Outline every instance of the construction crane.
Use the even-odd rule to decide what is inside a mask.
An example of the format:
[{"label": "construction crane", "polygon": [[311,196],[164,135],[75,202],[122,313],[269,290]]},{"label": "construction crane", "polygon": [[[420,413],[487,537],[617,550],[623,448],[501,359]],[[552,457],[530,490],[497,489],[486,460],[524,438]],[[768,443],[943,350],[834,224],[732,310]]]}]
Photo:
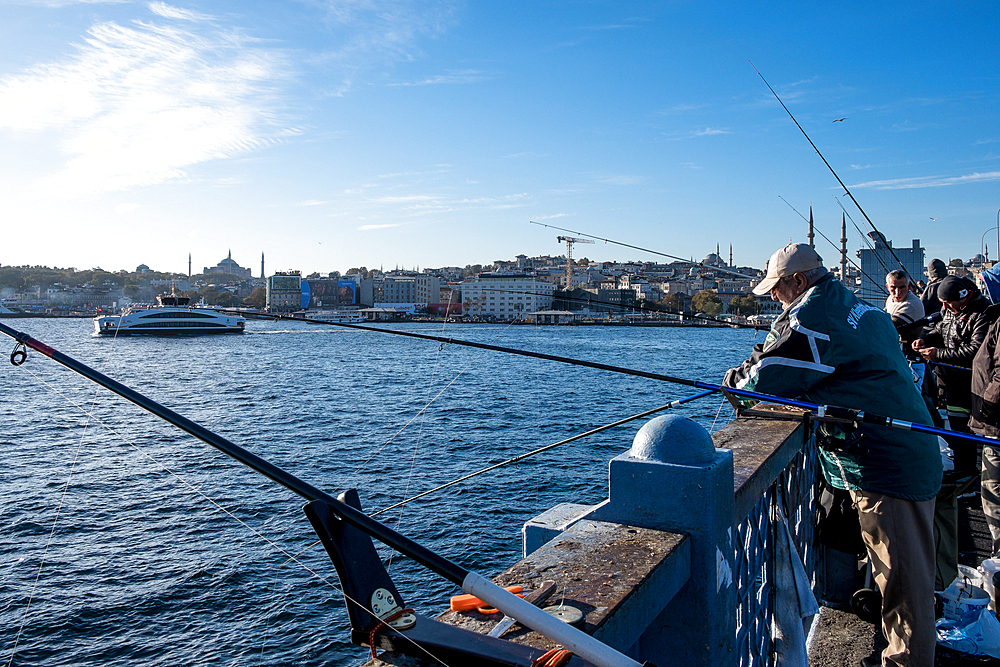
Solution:
[{"label": "construction crane", "polygon": [[562,242],[566,242],[567,247],[567,251],[566,255],[567,259],[565,290],[568,292],[572,287],[572,248],[575,243],[580,243],[593,244],[594,240],[565,236],[558,236],[557,241]]}]

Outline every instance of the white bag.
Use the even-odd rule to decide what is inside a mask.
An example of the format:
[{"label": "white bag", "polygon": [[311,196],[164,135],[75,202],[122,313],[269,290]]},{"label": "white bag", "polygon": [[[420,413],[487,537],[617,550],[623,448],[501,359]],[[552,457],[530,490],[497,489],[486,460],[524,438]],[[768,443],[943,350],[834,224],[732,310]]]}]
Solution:
[{"label": "white bag", "polygon": [[961,625],[957,622],[940,619],[937,623],[937,639],[938,643],[963,653],[974,655],[988,655],[1000,659],[1000,625],[993,611],[984,608],[975,619],[965,625]]}]

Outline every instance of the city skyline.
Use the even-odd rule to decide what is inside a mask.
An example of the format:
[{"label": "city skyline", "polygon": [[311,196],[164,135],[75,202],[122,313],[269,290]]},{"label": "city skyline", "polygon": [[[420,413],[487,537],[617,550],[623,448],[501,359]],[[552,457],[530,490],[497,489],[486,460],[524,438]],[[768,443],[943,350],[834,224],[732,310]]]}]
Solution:
[{"label": "city skyline", "polygon": [[[159,271],[186,273],[188,253],[211,265],[225,247],[253,270],[262,249],[272,269],[328,272],[358,266],[462,266],[524,255],[562,255],[555,231],[528,224],[539,221],[696,260],[733,243],[736,265],[761,267],[777,246],[806,239],[805,215],[812,204],[818,230],[839,244],[841,203],[864,230],[863,219],[748,61],[757,66],[878,227],[898,247],[918,237],[930,257],[969,259],[989,243],[1000,203],[999,71],[990,33],[1000,17],[1000,7],[989,3],[886,7],[851,2],[827,6],[670,3],[506,4],[433,2],[133,3],[47,0],[6,5],[0,33],[0,133],[6,153],[0,172],[7,242],[0,251],[2,265],[73,266],[84,260],[113,271],[145,263]],[[579,250],[594,261],[657,260],[600,242]],[[838,250],[817,236],[817,250],[832,265]],[[850,255],[864,246],[849,221]],[[1000,256],[994,234],[989,257]]]}]

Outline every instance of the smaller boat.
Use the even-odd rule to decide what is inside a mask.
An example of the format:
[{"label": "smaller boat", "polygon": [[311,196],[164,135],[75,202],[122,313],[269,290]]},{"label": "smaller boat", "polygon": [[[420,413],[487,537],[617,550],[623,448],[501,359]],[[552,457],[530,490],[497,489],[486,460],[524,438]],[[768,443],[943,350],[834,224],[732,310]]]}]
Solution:
[{"label": "smaller boat", "polygon": [[358,311],[336,310],[321,311],[307,312],[305,318],[311,320],[316,320],[324,322],[341,323],[361,323],[366,320]]},{"label": "smaller boat", "polygon": [[191,306],[189,297],[177,294],[175,289],[170,295],[161,295],[157,297],[158,305],[150,307],[126,307],[120,315],[100,316],[94,318],[95,334],[102,335],[164,335],[244,333],[245,318],[206,308]]}]

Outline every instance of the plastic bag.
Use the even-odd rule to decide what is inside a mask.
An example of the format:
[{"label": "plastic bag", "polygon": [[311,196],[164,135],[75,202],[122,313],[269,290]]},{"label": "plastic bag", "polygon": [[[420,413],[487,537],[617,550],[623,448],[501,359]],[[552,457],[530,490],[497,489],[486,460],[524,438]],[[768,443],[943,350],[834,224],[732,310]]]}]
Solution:
[{"label": "plastic bag", "polygon": [[988,655],[1000,659],[1000,625],[993,611],[983,608],[976,617],[964,625],[960,622],[939,619],[936,625],[938,643],[949,648],[971,655]]}]

